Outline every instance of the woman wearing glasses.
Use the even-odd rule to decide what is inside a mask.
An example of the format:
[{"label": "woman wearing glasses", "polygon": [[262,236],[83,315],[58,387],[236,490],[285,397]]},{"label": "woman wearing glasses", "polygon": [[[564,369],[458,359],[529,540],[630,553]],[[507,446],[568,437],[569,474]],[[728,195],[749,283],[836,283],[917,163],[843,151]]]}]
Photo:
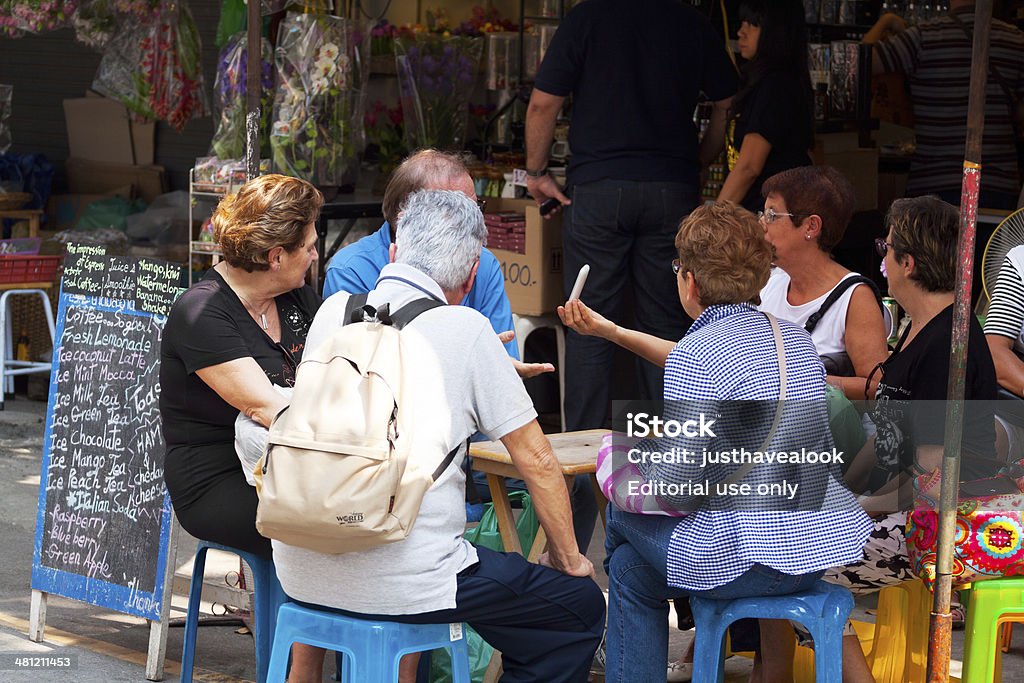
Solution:
[{"label": "woman wearing glasses", "polygon": [[[828,570],[823,579],[845,586],[857,596],[915,579],[906,544],[906,505],[922,488],[938,490],[937,477],[943,452],[945,410],[952,331],[959,216],[956,208],[932,196],[895,200],[887,214],[888,235],[875,241],[879,252],[883,257],[890,293],[913,320],[898,341],[894,351],[879,367],[875,408],[872,415],[878,433],[856,457],[845,477],[853,489],[872,492],[860,500],[869,513],[875,513],[875,528],[864,548],[864,558],[857,563]],[[966,400],[961,459],[961,482],[995,476],[1001,465],[995,454],[995,430],[990,401],[997,397],[996,372],[979,322],[971,315],[964,390]],[[859,683],[873,680],[855,635],[844,637],[844,683]]]},{"label": "woman wearing glasses", "polygon": [[854,193],[849,181],[835,169],[827,166],[807,166],[788,170],[773,176],[764,182],[765,208],[759,215],[766,239],[774,247],[775,259],[771,277],[761,293],[760,309],[808,329],[829,374],[829,381],[851,399],[864,399],[867,395],[867,378],[873,368],[887,357],[886,332],[882,312],[873,283],[839,264],[831,257],[831,251],[842,238],[853,211]]},{"label": "woman wearing glasses", "polygon": [[740,55],[747,61],[742,68],[742,86],[733,103],[729,140],[730,171],[718,199],[734,201],[755,212],[763,207],[761,186],[765,179],[781,171],[811,164],[809,152],[813,145],[813,96],[808,68],[808,52],[803,3],[798,0],[746,0],[740,7],[741,25],[737,36]]}]

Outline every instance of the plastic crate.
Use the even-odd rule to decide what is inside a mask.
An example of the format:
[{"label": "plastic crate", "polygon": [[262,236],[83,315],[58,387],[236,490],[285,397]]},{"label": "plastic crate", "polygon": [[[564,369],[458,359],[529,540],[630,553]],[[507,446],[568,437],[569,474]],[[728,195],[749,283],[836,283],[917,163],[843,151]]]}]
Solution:
[{"label": "plastic crate", "polygon": [[0,256],[0,284],[15,283],[51,283],[55,280],[58,268],[63,257],[58,255],[30,255],[28,256]]}]

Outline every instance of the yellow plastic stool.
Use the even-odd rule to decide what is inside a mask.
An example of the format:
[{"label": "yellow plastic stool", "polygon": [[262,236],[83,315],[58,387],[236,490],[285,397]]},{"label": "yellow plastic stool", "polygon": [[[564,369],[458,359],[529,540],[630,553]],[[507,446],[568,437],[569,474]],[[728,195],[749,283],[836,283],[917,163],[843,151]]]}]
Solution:
[{"label": "yellow plastic stool", "polygon": [[896,683],[904,681],[924,681],[927,677],[927,662],[929,619],[932,602],[932,594],[921,580],[913,580],[894,587],[885,588],[880,592],[874,633],[871,647],[866,654],[868,664],[877,683]]},{"label": "yellow plastic stool", "polygon": [[[852,622],[864,650],[868,665],[876,683],[903,683],[926,680],[929,618],[933,596],[921,581],[915,580],[880,590],[875,624],[857,621]],[[815,683],[814,652],[809,648],[797,646],[794,660],[794,683]]]}]

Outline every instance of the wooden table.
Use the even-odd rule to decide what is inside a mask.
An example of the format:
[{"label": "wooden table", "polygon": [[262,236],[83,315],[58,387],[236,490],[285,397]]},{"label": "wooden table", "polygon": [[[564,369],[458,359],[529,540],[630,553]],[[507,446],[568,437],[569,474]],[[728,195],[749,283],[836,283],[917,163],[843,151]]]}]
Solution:
[{"label": "wooden table", "polygon": [[[500,533],[505,551],[522,553],[504,478],[522,479],[521,474],[512,462],[507,450],[500,441],[472,443],[470,449],[473,469],[487,474],[488,484],[497,518]],[[596,480],[596,461],[602,438],[609,431],[601,429],[566,433],[549,434],[548,438],[558,461],[568,489],[572,490],[574,478],[580,474],[589,474],[592,487],[603,522],[605,515],[606,500]],[[543,528],[539,528],[536,538],[526,558],[534,562],[546,547],[546,536]]]}]

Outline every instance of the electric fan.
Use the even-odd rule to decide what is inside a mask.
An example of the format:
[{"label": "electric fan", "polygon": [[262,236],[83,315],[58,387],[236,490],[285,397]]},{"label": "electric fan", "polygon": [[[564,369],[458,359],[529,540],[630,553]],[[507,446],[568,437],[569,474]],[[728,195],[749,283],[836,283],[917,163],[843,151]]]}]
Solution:
[{"label": "electric fan", "polygon": [[996,228],[987,243],[982,256],[982,286],[985,297],[986,303],[990,303],[992,294],[998,279],[1000,269],[1007,254],[1014,247],[1024,245],[1024,209],[1019,209],[1005,218]]}]

